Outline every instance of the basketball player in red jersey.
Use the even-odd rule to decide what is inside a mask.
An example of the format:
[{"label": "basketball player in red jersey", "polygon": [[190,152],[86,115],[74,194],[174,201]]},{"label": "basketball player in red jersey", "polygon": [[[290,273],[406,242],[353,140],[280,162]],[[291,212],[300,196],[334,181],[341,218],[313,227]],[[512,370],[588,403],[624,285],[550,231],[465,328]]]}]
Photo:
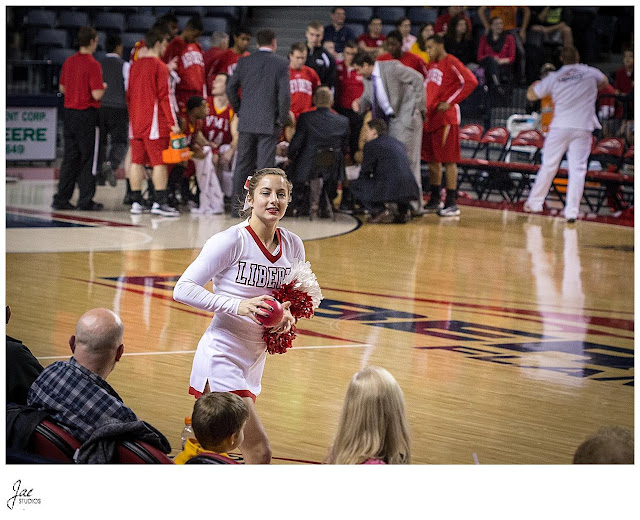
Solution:
[{"label": "basketball player in red jersey", "polygon": [[209,114],[205,120],[203,130],[205,137],[211,141],[214,147],[213,163],[223,191],[227,197],[231,197],[233,193],[233,173],[237,156],[238,130],[238,119],[228,100],[226,93],[226,87],[228,76],[221,72],[215,78],[211,86],[213,95],[208,98]]},{"label": "basketball player in red jersey", "polygon": [[201,36],[203,29],[201,17],[195,16],[190,18],[183,32],[171,40],[162,58],[167,64],[177,56],[177,73],[180,81],[176,86],[176,100],[181,113],[186,112],[186,104],[190,97],[195,96],[206,97],[204,56],[202,49],[197,40]]},{"label": "basketball player in red jersey", "polygon": [[214,79],[212,85],[212,96],[207,98],[209,113],[206,118],[202,129],[204,136],[215,146],[214,165],[217,172],[233,171],[232,165],[237,146],[238,136],[238,121],[235,113],[229,103],[226,93],[226,87],[228,76],[221,72]]},{"label": "basketball player in red jersey", "polygon": [[427,74],[427,65],[421,58],[410,52],[406,52],[402,51],[403,39],[402,35],[399,31],[395,30],[389,33],[384,43],[387,52],[380,55],[375,59],[378,61],[386,61],[394,59],[398,60],[404,65],[412,68],[426,78]]},{"label": "basketball player in red jersey", "polygon": [[[429,38],[426,43],[427,52],[431,59],[425,84],[427,109],[423,133],[422,159],[429,163],[431,190],[431,199],[424,209],[428,212],[437,212],[440,217],[452,217],[460,214],[456,201],[457,197],[457,163],[460,159],[459,127],[460,123],[460,110],[458,104],[474,90],[478,83],[472,72],[461,63],[459,59],[445,51],[443,36],[435,35]],[[442,162],[445,166],[447,195],[444,206],[440,199],[440,188],[442,181]]]},{"label": "basketball player in red jersey", "polygon": [[234,31],[234,44],[232,48],[228,49],[218,57],[217,61],[212,65],[208,76],[209,80],[208,84],[210,85],[214,77],[219,73],[224,73],[231,76],[234,72],[239,59],[250,54],[248,51],[251,39],[251,33],[248,29],[240,27]]},{"label": "basketball player in red jersey", "polygon": [[297,121],[300,114],[313,108],[313,94],[315,90],[320,84],[320,78],[315,70],[305,65],[307,57],[307,48],[304,42],[293,43],[291,47],[289,55],[290,66],[289,70],[290,74],[290,86],[291,102],[290,109]]},{"label": "basketball player in red jersey", "polygon": [[169,95],[169,72],[167,66],[159,58],[167,46],[168,34],[159,28],[153,28],[145,37],[147,52],[130,67],[129,86],[126,93],[129,112],[130,128],[129,132],[132,161],[130,175],[132,204],[131,213],[136,214],[143,212],[141,190],[141,186],[144,175],[144,166],[150,164],[153,168],[153,179],[155,190],[151,213],[166,216],[179,216],[178,212],[167,204],[167,169],[162,157],[162,151],[169,147],[170,132],[178,133],[180,130]]}]

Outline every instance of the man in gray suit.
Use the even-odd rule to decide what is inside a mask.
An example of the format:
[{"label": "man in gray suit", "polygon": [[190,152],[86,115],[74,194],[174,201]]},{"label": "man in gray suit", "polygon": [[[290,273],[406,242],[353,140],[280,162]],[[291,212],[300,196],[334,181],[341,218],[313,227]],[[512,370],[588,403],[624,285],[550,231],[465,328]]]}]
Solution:
[{"label": "man in gray suit", "polygon": [[[373,118],[382,118],[388,123],[388,135],[402,142],[406,149],[411,169],[422,195],[422,188],[420,162],[423,123],[426,110],[424,79],[417,71],[403,65],[398,60],[384,61],[375,61],[371,55],[365,52],[360,52],[353,58],[353,66],[364,79],[364,91],[361,97],[353,102],[353,110],[362,114],[371,109]],[[412,202],[412,216],[419,216],[423,214],[421,197],[420,200]]]},{"label": "man in gray suit", "polygon": [[[257,169],[275,166],[276,147],[284,126],[288,123],[290,106],[289,61],[275,55],[277,47],[276,37],[273,31],[266,29],[257,33],[258,50],[249,56],[241,58],[233,75],[229,78],[226,90],[230,104],[238,116],[238,125],[239,137],[237,149],[238,155],[234,176],[234,206],[245,198],[243,190],[246,179]],[[233,207],[231,216],[238,216],[238,208]]]}]

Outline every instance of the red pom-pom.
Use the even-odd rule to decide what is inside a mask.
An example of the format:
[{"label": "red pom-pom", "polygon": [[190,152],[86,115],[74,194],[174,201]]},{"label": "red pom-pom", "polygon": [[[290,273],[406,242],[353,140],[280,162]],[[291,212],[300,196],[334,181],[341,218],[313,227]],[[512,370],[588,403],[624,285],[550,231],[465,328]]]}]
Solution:
[{"label": "red pom-pom", "polygon": [[286,333],[279,335],[272,333],[265,329],[263,333],[263,339],[267,346],[267,350],[269,354],[280,354],[285,353],[288,349],[292,347],[292,341],[296,338],[297,334],[295,330],[295,326],[292,326],[290,330]]}]

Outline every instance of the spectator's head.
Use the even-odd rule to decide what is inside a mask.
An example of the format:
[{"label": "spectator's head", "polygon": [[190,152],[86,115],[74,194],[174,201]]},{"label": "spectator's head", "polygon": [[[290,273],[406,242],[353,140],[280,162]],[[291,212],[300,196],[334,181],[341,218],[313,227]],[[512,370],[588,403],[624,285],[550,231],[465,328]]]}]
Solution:
[{"label": "spectator's head", "polygon": [[290,68],[296,70],[301,70],[306,61],[308,51],[305,42],[297,42],[292,45],[289,54]]},{"label": "spectator's head", "polygon": [[124,327],[119,317],[113,311],[103,308],[95,308],[83,314],[77,322],[75,334],[70,337],[69,342],[70,347],[76,361],[89,370],[106,379],[122,356],[125,347],[122,342]]},{"label": "spectator's head", "polygon": [[[251,34],[250,30],[246,28],[240,27],[234,31],[234,51],[239,54],[247,52],[250,46],[251,38]],[[275,33],[272,38],[275,40]]]},{"label": "spectator's head", "polygon": [[206,118],[209,114],[209,110],[206,101],[203,97],[197,96],[193,96],[188,99],[186,107],[188,115],[190,120],[193,121]]},{"label": "spectator's head", "polygon": [[445,38],[450,41],[459,41],[463,39],[469,39],[471,36],[466,20],[463,16],[459,14],[451,18],[447,26]]},{"label": "spectator's head", "polygon": [[368,80],[371,76],[373,71],[375,61],[373,57],[368,53],[364,51],[360,51],[353,57],[353,65],[359,75],[361,75]]},{"label": "spectator's head", "polygon": [[358,51],[358,46],[357,42],[353,40],[350,40],[345,43],[345,46],[343,52],[344,61],[347,66],[352,66],[353,60]]},{"label": "spectator's head", "polygon": [[494,16],[490,18],[490,29],[494,36],[494,37],[498,37],[503,33],[504,29],[504,24],[502,18],[499,16]]},{"label": "spectator's head", "polygon": [[386,134],[388,129],[387,125],[385,121],[381,119],[372,119],[367,123],[367,127],[365,130],[365,138],[366,142],[371,141],[381,136]]},{"label": "spectator's head", "polygon": [[79,28],[77,35],[77,40],[79,48],[83,48],[92,53],[96,51],[98,41],[97,31],[93,27],[86,26]]},{"label": "spectator's head", "polygon": [[228,76],[226,73],[218,73],[213,79],[211,85],[211,92],[212,96],[221,96],[226,95],[226,87]]},{"label": "spectator's head", "polygon": [[330,18],[334,27],[338,28],[342,27],[345,23],[346,19],[346,10],[342,7],[332,7],[331,12]]},{"label": "spectator's head", "polygon": [[396,29],[400,32],[403,38],[407,37],[411,31],[411,21],[408,17],[403,17],[396,21],[395,25]]},{"label": "spectator's head", "polygon": [[580,57],[577,49],[573,46],[563,46],[561,53],[561,60],[564,65],[568,65],[575,64],[579,63]]},{"label": "spectator's head", "polygon": [[463,14],[464,12],[464,7],[462,6],[449,6],[448,8],[448,12],[451,17],[453,17],[459,14]]},{"label": "spectator's head", "polygon": [[373,38],[377,38],[381,35],[382,27],[382,19],[378,17],[374,16],[369,19],[368,25],[368,34]]},{"label": "spectator's head", "polygon": [[625,50],[623,56],[623,64],[625,68],[627,71],[631,72],[633,71],[634,61],[634,51],[632,50]]},{"label": "spectator's head", "polygon": [[402,54],[402,47],[403,37],[399,30],[391,30],[388,34],[384,43],[384,46],[386,49],[394,58],[399,59]]},{"label": "spectator's head", "polygon": [[120,36],[116,34],[108,34],[106,41],[105,49],[107,53],[113,53],[122,56],[123,48],[122,40]]},{"label": "spectator's head", "polygon": [[170,13],[166,13],[157,19],[156,23],[160,22],[166,24],[168,29],[169,37],[169,41],[178,34],[178,20],[175,14]]},{"label": "spectator's head", "polygon": [[162,56],[166,49],[170,36],[167,27],[160,24],[155,24],[149,32],[145,36],[145,44],[148,50],[152,51],[158,56]]},{"label": "spectator's head", "polygon": [[426,50],[430,57],[431,61],[438,61],[446,55],[444,44],[444,39],[442,35],[435,34],[428,38],[426,44]]},{"label": "spectator's head", "polygon": [[312,50],[316,48],[321,46],[324,34],[324,28],[321,23],[316,21],[311,21],[308,25],[305,32],[308,47]]},{"label": "spectator's head", "polygon": [[210,392],[197,399],[192,414],[192,426],[194,434],[198,442],[204,449],[218,453],[225,453],[238,447],[244,439],[244,428],[249,416],[249,410],[242,398],[235,394],[227,392]]},{"label": "spectator's head", "polygon": [[225,50],[229,48],[229,36],[224,32],[220,31],[216,31],[212,33],[211,39],[211,43],[212,47],[219,48],[221,50]]},{"label": "spectator's head", "polygon": [[420,27],[417,38],[417,42],[419,47],[423,52],[426,51],[426,42],[429,37],[435,34],[434,24],[429,22],[430,23],[423,23]]},{"label": "spectator's head", "polygon": [[314,93],[313,98],[314,105],[319,108],[331,108],[334,100],[332,92],[330,88],[326,86],[319,86]]},{"label": "spectator's head", "polygon": [[338,428],[329,458],[332,464],[360,464],[369,459],[381,459],[389,464],[409,464],[411,456],[411,443],[402,390],[392,375],[386,370],[379,367],[369,366],[354,375],[347,391],[339,422]]},{"label": "spectator's head", "polygon": [[185,42],[190,43],[195,43],[202,34],[203,32],[203,25],[202,20],[200,16],[197,15],[190,18],[187,23],[181,35]]},{"label": "spectator's head", "polygon": [[543,79],[551,72],[556,71],[556,66],[551,63],[546,63],[544,64],[543,64],[540,70],[540,78]]},{"label": "spectator's head", "polygon": [[634,442],[633,433],[631,429],[619,426],[605,426],[585,440],[577,449],[574,455],[573,464],[634,464]]},{"label": "spectator's head", "polygon": [[267,208],[276,207],[279,211],[279,219],[283,216],[287,206],[291,200],[292,186],[283,169],[277,168],[264,168],[255,172],[253,176],[249,179],[246,200],[250,209],[245,212],[251,215],[256,211],[260,214],[265,213]]},{"label": "spectator's head", "polygon": [[256,40],[258,47],[269,47],[275,52],[277,48],[276,33],[272,30],[268,29],[264,29],[257,32]]}]

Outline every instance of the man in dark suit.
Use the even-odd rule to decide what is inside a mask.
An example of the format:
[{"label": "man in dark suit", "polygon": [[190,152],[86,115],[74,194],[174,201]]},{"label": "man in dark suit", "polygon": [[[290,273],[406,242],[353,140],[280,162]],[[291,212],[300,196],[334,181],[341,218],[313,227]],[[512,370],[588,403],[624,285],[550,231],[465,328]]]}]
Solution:
[{"label": "man in dark suit", "polygon": [[[371,223],[387,223],[398,222],[405,223],[411,219],[411,208],[410,203],[420,199],[419,188],[414,178],[405,147],[400,141],[388,135],[386,123],[380,119],[373,119],[366,124],[366,143],[363,149],[363,158],[359,178],[350,182],[350,189],[354,197],[371,213]],[[397,212],[394,207],[394,203],[397,207]]]},{"label": "man in dark suit", "polygon": [[296,130],[289,147],[290,170],[291,180],[294,186],[295,207],[302,213],[307,213],[300,209],[306,205],[306,187],[309,187],[309,197],[310,213],[312,220],[317,216],[323,184],[330,199],[336,198],[337,182],[344,177],[344,156],[349,140],[349,120],[331,109],[333,102],[333,95],[329,87],[323,86],[317,88],[314,94],[314,102],[316,109],[301,114],[296,125]]},{"label": "man in dark suit", "polygon": [[[238,157],[234,175],[234,204],[244,199],[243,189],[246,179],[257,169],[275,166],[276,147],[284,126],[288,123],[290,104],[289,71],[289,61],[275,55],[277,47],[276,37],[273,31],[267,29],[257,32],[258,51],[239,60],[234,74],[229,78],[226,91],[231,106],[238,115]],[[238,216],[238,208],[234,208],[231,216]]]}]

